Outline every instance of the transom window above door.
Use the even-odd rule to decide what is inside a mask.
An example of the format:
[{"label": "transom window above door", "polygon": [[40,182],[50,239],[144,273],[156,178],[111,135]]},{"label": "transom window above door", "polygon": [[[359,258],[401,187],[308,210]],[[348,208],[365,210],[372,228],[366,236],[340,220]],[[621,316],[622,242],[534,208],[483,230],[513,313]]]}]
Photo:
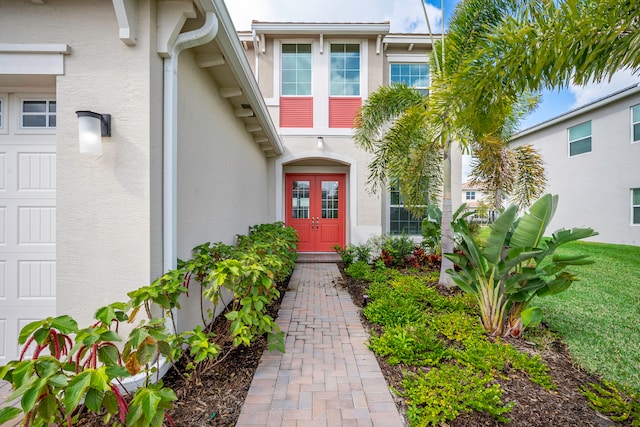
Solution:
[{"label": "transom window above door", "polygon": [[330,55],[330,96],[360,96],[360,44],[347,44],[335,43],[331,44]]},{"label": "transom window above door", "polygon": [[312,59],[311,44],[282,44],[282,96],[310,96],[312,92]]},{"label": "transom window above door", "polygon": [[20,127],[32,129],[35,128],[56,128],[56,100],[21,100],[20,119]]}]

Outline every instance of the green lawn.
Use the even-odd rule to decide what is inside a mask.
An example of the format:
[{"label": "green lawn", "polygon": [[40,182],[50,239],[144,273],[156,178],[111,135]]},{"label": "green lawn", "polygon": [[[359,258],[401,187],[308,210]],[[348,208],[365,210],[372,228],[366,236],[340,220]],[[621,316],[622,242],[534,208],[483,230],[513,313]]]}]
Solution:
[{"label": "green lawn", "polygon": [[591,266],[572,267],[572,271],[581,279],[565,292],[554,296],[536,299],[533,304],[544,308],[544,322],[560,334],[568,345],[575,360],[583,367],[590,371],[602,375],[605,379],[618,382],[640,390],[640,247],[582,242],[576,242],[563,247],[558,253],[580,253],[589,254],[596,263]]}]

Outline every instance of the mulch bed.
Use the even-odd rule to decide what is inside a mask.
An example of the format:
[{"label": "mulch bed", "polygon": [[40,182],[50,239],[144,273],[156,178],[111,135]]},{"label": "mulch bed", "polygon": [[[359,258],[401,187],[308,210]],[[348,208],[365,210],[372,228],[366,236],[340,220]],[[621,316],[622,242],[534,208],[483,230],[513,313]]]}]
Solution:
[{"label": "mulch bed", "polygon": [[[582,370],[573,363],[565,345],[556,339],[541,350],[522,340],[510,340],[518,349],[534,354],[539,354],[550,369],[550,373],[557,386],[556,390],[549,392],[514,372],[509,373],[509,380],[499,380],[504,389],[503,402],[516,402],[511,412],[505,415],[511,420],[508,426],[537,427],[562,426],[591,426],[596,427],[631,426],[630,422],[616,423],[589,408],[586,399],[578,390],[581,385],[599,381],[596,377]],[[171,373],[164,380],[166,385],[174,389],[179,398],[170,414],[176,426],[205,426],[232,427],[236,423],[256,369],[266,345],[266,339],[262,338],[250,347],[238,348],[198,381],[186,381]],[[444,426],[457,427],[499,426],[503,425],[490,416],[476,412],[459,417]],[[367,283],[347,277],[343,272],[343,282],[335,284],[347,288],[356,306],[362,307],[363,296],[366,292]],[[403,374],[401,366],[390,366],[382,358],[377,359],[389,386],[399,389]],[[86,419],[79,425],[88,426],[102,426],[97,418]],[[281,300],[270,306],[270,314],[275,318],[280,305]],[[372,326],[361,314],[361,320],[367,330],[371,330]],[[406,409],[400,399],[396,397],[396,403],[402,412]],[[287,286],[285,282],[280,288],[283,296]],[[216,328],[224,327],[219,323]]]}]

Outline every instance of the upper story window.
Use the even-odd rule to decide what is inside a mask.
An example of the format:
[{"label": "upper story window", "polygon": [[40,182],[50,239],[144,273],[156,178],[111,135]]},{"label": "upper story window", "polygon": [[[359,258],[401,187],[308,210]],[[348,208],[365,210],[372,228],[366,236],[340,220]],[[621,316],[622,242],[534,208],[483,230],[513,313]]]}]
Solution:
[{"label": "upper story window", "polygon": [[569,139],[569,155],[573,156],[585,153],[591,152],[592,147],[591,128],[591,121],[588,121],[572,127],[568,129]]},{"label": "upper story window", "polygon": [[360,96],[360,44],[338,44],[331,44],[330,55],[330,96]]},{"label": "upper story window", "polygon": [[474,191],[467,191],[466,194],[466,200],[476,200],[476,192]]},{"label": "upper story window", "polygon": [[425,63],[392,63],[390,66],[390,83],[403,83],[406,85],[418,89],[426,95],[429,82],[429,66]]},{"label": "upper story window", "polygon": [[311,44],[282,44],[282,64],[281,68],[282,78],[282,96],[311,96],[312,81],[311,79],[312,73],[312,61]]},{"label": "upper story window", "polygon": [[631,107],[632,113],[632,142],[640,142],[640,104]]},{"label": "upper story window", "polygon": [[56,100],[21,100],[21,117],[20,122],[21,128],[56,128]]},{"label": "upper story window", "polygon": [[633,188],[632,191],[632,224],[636,225],[640,225],[640,188]]}]

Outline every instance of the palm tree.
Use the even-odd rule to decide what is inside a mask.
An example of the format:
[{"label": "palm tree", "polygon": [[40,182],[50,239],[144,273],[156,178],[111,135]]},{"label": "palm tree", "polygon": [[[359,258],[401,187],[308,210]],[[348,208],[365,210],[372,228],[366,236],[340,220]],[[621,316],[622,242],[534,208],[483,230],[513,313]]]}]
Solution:
[{"label": "palm tree", "polygon": [[[406,206],[414,212],[419,211],[427,196],[434,200],[440,194],[442,199],[441,253],[453,252],[451,181],[451,148],[454,140],[468,151],[471,141],[482,143],[491,135],[500,134],[516,100],[495,97],[471,111],[451,88],[459,83],[459,76],[466,66],[469,58],[475,55],[476,41],[484,40],[505,17],[513,14],[513,2],[502,0],[466,0],[459,4],[451,21],[448,34],[442,42],[435,43],[432,55],[432,76],[429,94],[424,96],[415,90],[402,85],[383,87],[372,93],[363,106],[356,122],[355,139],[357,145],[374,155],[369,167],[369,185],[373,192],[386,187],[391,178],[396,179]],[[446,286],[454,286],[446,270],[452,267],[451,261],[443,258],[439,283]]]},{"label": "palm tree", "polygon": [[490,195],[490,202],[496,212],[503,208],[502,204],[503,196],[510,196],[512,202],[522,210],[529,206],[543,194],[546,182],[542,158],[538,151],[530,145],[521,146],[514,149],[509,148],[508,144],[513,135],[517,132],[521,120],[534,109],[539,100],[539,96],[525,94],[504,113],[504,121],[497,126],[498,134],[484,134],[481,140],[472,144],[472,151],[474,155],[469,183],[480,188]]},{"label": "palm tree", "polygon": [[466,72],[460,78],[461,84],[456,88],[458,96],[471,101],[470,106],[481,100],[487,92],[499,97],[516,98],[525,90],[538,91],[543,88],[560,88],[570,84],[583,85],[593,81],[600,82],[611,77],[616,71],[627,68],[636,73],[640,71],[640,2],[627,0],[560,0],[562,1],[524,2],[520,12],[505,20],[479,41],[475,55],[466,58]]}]

